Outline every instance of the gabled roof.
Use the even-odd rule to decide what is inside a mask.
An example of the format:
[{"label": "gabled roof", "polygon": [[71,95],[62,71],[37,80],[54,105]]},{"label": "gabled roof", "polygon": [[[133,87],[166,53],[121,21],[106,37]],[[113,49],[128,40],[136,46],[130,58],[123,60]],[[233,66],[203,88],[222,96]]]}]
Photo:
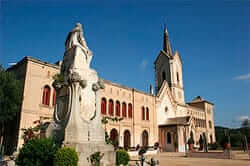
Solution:
[{"label": "gabled roof", "polygon": [[198,97],[195,97],[192,101],[187,103],[188,104],[195,103],[199,103],[204,102],[214,105],[213,103],[204,99],[200,96],[196,96]]},{"label": "gabled roof", "polygon": [[176,57],[178,60],[178,62],[179,60],[182,65],[182,60],[180,56],[178,51],[175,51],[174,56],[175,59]]},{"label": "gabled roof", "polygon": [[168,85],[168,83],[165,79],[164,82],[162,84],[160,89],[156,95],[158,98],[162,98],[162,97],[166,92],[168,96],[169,96],[171,104],[173,104],[174,107],[176,107],[176,103],[173,97],[170,89]]}]

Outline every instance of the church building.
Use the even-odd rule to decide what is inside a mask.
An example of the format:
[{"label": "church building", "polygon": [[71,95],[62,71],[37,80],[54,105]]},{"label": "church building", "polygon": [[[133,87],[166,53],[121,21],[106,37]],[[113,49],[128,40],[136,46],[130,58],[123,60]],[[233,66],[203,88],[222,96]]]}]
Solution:
[{"label": "church building", "polygon": [[[190,136],[193,135],[195,146],[199,145],[199,137],[205,135],[209,143],[215,142],[214,116],[213,109],[214,104],[206,100],[199,96],[188,102],[185,101],[182,62],[180,55],[177,51],[173,52],[166,27],[163,35],[163,46],[155,60],[154,64],[155,72],[155,88],[151,87],[149,92],[145,92],[116,83],[104,79],[105,89],[101,89],[101,96],[99,105],[101,109],[100,112],[103,117],[122,118],[122,121],[110,121],[103,126],[112,140],[117,142],[121,146],[126,148],[139,146],[153,146],[157,141],[163,151],[174,151],[185,152],[185,144]],[[60,72],[61,62],[55,64],[51,64],[32,57],[25,57],[15,65],[11,66],[7,71],[15,72],[17,76],[23,83],[23,98],[20,115],[16,127],[16,137],[9,142],[17,147],[21,147],[23,143],[22,137],[23,133],[22,128],[28,128],[34,125],[33,121],[40,120],[48,123],[52,119],[54,108],[56,104],[56,92],[52,85],[54,75]]]}]

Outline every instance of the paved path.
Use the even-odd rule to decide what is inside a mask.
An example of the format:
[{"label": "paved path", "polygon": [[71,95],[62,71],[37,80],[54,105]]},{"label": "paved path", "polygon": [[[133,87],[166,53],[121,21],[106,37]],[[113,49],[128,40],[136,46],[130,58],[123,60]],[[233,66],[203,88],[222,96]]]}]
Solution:
[{"label": "paved path", "polygon": [[[246,159],[236,160],[237,159],[232,160],[226,159],[216,159],[198,158],[191,158],[181,157],[181,155],[175,154],[177,155],[173,155],[172,153],[161,153],[157,155],[152,156],[156,159],[160,161],[160,166],[250,166],[250,161]],[[151,156],[148,156],[147,159],[150,159]]]}]

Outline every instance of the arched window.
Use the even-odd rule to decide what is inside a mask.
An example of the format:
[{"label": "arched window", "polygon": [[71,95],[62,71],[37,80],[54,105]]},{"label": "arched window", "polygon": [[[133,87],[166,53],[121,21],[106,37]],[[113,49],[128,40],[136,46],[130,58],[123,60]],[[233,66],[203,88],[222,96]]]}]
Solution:
[{"label": "arched window", "polygon": [[112,116],[114,115],[114,107],[113,100],[111,98],[109,101],[109,115]]},{"label": "arched window", "polygon": [[124,133],[124,148],[127,149],[130,147],[131,140],[130,139],[130,134],[129,130],[126,130]]},{"label": "arched window", "polygon": [[128,117],[131,118],[132,118],[132,104],[130,102],[128,105]]},{"label": "arched window", "polygon": [[209,119],[209,128],[212,128],[212,123]]},{"label": "arched window", "polygon": [[142,146],[148,146],[148,133],[145,129],[142,134]]},{"label": "arched window", "polygon": [[56,90],[54,90],[53,95],[53,106],[57,105],[56,104]]},{"label": "arched window", "polygon": [[118,135],[118,132],[114,127],[110,132],[110,140],[115,144],[113,145],[118,146],[119,145],[118,140],[119,142],[118,137],[119,139]]},{"label": "arched window", "polygon": [[126,107],[126,103],[124,101],[122,104],[122,117],[126,117],[127,116]]},{"label": "arched window", "polygon": [[164,70],[162,73],[162,81],[166,80],[166,74]]},{"label": "arched window", "polygon": [[167,134],[167,143],[170,144],[171,144],[171,133],[169,131]]},{"label": "arched window", "polygon": [[147,106],[146,111],[146,120],[149,120],[149,110]]},{"label": "arched window", "polygon": [[116,101],[116,116],[120,116],[120,102],[118,101]]},{"label": "arched window", "polygon": [[146,108],[142,107],[142,120],[145,120],[145,109]]},{"label": "arched window", "polygon": [[49,106],[50,100],[50,87],[47,85],[46,85],[43,90],[43,97],[42,104]]},{"label": "arched window", "polygon": [[106,110],[107,106],[106,108],[107,102],[105,98],[102,98],[101,103],[101,113],[104,115],[106,115]]}]

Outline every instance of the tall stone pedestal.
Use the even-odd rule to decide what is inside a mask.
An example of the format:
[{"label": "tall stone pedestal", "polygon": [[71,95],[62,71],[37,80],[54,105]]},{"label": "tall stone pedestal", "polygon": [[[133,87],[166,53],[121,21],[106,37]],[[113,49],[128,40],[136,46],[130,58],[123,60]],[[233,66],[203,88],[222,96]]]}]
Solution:
[{"label": "tall stone pedestal", "polygon": [[96,142],[97,143],[92,142],[92,143],[74,143],[66,145],[67,146],[74,148],[78,154],[79,158],[78,166],[87,166],[91,165],[89,160],[87,159],[91,156],[90,155],[96,152],[100,152],[104,154],[103,158],[101,160],[101,165],[106,166],[115,166],[115,156],[114,149],[112,145],[108,145],[104,143],[100,143]]},{"label": "tall stone pedestal", "polygon": [[83,37],[83,31],[81,25],[77,24],[75,28],[70,32],[65,43],[66,47],[60,74],[64,80],[56,81],[53,84],[56,90],[57,97],[56,101],[57,101],[54,113],[54,119],[47,131],[47,135],[56,137],[58,141],[63,141],[65,146],[73,147],[77,152],[79,156],[79,166],[86,166],[90,165],[90,161],[87,160],[92,153],[100,152],[104,154],[104,155],[101,161],[102,165],[108,166],[115,165],[115,153],[112,145],[107,145],[105,141],[105,133],[101,123],[100,104],[100,91],[98,90],[105,88],[102,80],[98,77],[97,72],[89,67],[93,55],[87,46],[84,38]]}]

